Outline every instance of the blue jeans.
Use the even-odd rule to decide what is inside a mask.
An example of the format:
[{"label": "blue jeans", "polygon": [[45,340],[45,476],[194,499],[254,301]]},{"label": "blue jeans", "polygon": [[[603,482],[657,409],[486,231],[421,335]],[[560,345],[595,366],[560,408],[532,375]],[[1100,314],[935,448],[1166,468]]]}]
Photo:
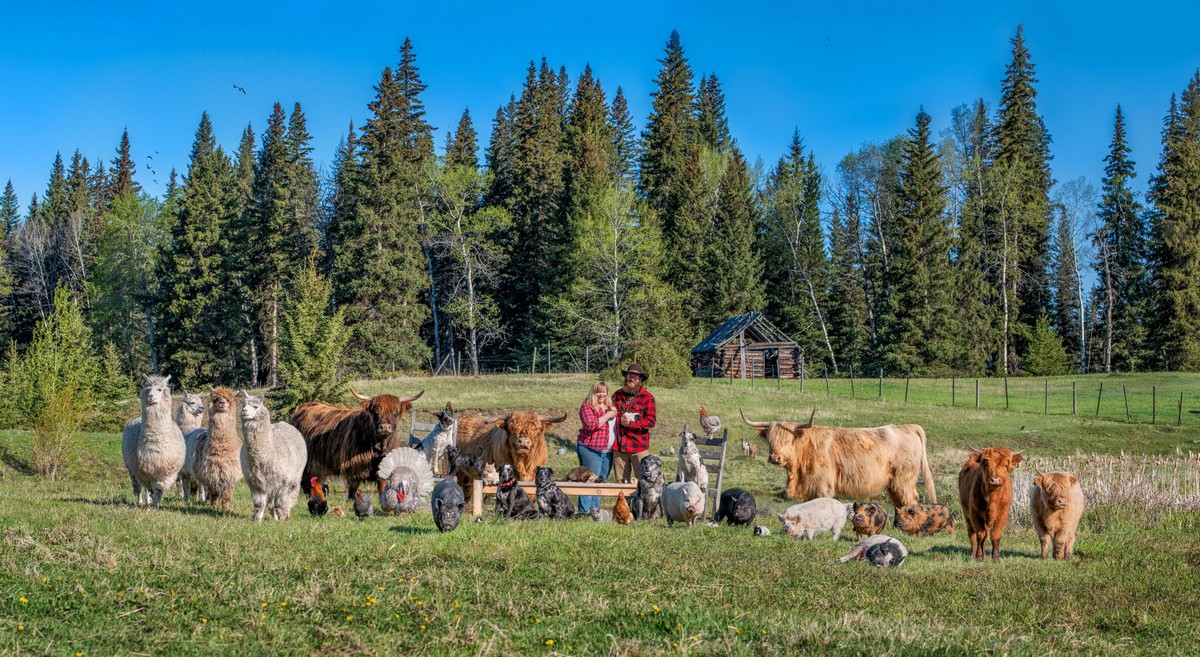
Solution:
[{"label": "blue jeans", "polygon": [[[577,454],[580,465],[587,468],[601,477],[607,479],[612,465],[612,451],[602,452],[577,444]],[[579,496],[578,507],[578,512],[584,514],[600,507],[600,496]]]}]

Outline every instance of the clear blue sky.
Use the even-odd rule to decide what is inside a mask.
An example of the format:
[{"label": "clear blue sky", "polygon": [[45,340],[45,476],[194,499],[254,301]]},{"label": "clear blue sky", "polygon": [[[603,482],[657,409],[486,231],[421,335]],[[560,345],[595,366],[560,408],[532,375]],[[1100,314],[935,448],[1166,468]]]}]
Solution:
[{"label": "clear blue sky", "polygon": [[328,165],[351,120],[361,126],[383,66],[395,65],[403,38],[411,37],[427,89],[424,98],[439,150],[465,107],[470,108],[485,147],[494,111],[520,88],[529,61],[546,55],[553,66],[565,65],[573,81],[589,62],[608,94],[622,85],[640,131],[648,115],[653,84],[670,30],[677,29],[695,74],[716,73],[724,86],[731,130],[752,162],[760,156],[768,167],[779,158],[796,128],[829,176],[842,156],[867,142],[882,141],[908,130],[922,104],[933,118],[935,132],[947,127],[952,107],[983,97],[994,109],[1016,26],[1022,22],[1039,80],[1039,108],[1053,137],[1053,171],[1060,182],[1082,176],[1099,185],[1117,103],[1123,104],[1141,190],[1159,158],[1159,132],[1171,94],[1180,92],[1200,63],[1200,2],[1110,6],[1108,2],[917,3],[716,2],[278,2],[215,2],[27,2],[5,8],[0,34],[0,183],[11,178],[25,208],[32,193],[43,194],[56,150],[67,160],[77,148],[90,159],[112,160],[123,128],[129,127],[140,183],[151,193],[161,193],[172,165],[182,174],[202,110],[211,114],[220,143],[231,152],[248,121],[260,133],[274,102],[303,104],[318,164]]}]

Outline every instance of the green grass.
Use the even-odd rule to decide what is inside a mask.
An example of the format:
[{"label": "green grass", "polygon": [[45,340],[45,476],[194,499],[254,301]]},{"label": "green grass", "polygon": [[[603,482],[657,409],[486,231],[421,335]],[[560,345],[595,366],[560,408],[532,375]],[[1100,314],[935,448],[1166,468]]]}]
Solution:
[{"label": "green grass", "polygon": [[[1096,507],[1085,514],[1074,562],[1041,562],[1034,532],[1014,525],[1005,535],[1000,564],[970,562],[965,531],[923,539],[903,536],[912,556],[896,571],[833,562],[853,544],[849,538],[795,541],[776,534],[762,539],[730,528],[669,529],[661,521],[624,528],[587,522],[465,523],[449,535],[435,532],[429,514],[361,521],[308,517],[301,501],[291,522],[252,524],[247,489],[238,487],[231,517],[184,505],[172,493],[158,512],[134,507],[116,433],[84,435],[66,481],[53,482],[28,475],[29,433],[0,431],[0,654],[306,654],[319,653],[513,655],[540,654],[981,654],[1192,654],[1200,637],[1200,610],[1191,602],[1200,586],[1200,512],[1145,509],[1134,503]],[[806,417],[815,403],[820,423],[862,426],[901,420],[925,425],[941,496],[955,503],[954,478],[967,445],[1000,444],[1025,449],[1041,468],[1076,454],[1135,452],[1159,456],[1185,452],[1200,435],[1200,426],[1166,427],[1090,418],[943,406],[910,398],[910,402],[842,398],[795,389],[704,383],[682,390],[655,390],[661,415],[654,450],[670,445],[685,422],[694,426],[699,403],[722,415],[735,438],[750,432],[735,421],[739,405],[755,419]],[[555,470],[574,466],[573,451],[558,457],[554,448],[571,444],[589,377],[556,375],[538,378],[416,379],[364,382],[359,391],[427,392],[417,407],[430,410],[452,399],[458,408],[526,408],[569,413],[569,419],[549,438]],[[783,471],[766,463],[762,444],[756,461],[735,454],[727,465],[728,484],[749,487],[763,504],[782,510]]]}]

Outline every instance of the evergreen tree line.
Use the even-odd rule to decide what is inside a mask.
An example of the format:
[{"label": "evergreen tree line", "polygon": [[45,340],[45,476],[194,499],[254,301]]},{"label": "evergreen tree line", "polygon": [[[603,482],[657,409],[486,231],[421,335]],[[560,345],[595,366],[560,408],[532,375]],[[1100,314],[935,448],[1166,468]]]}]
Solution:
[{"label": "evergreen tree line", "polygon": [[748,163],[728,125],[723,87],[715,73],[695,75],[676,32],[667,41],[645,126],[638,132],[621,87],[608,92],[588,66],[573,80],[565,68],[531,61],[521,89],[495,111],[481,162],[478,133],[469,110],[446,136],[440,157],[421,96],[425,90],[412,44],[406,39],[397,66],[383,69],[364,125],[351,124],[328,171],[316,171],[303,109],[275,104],[260,135],[249,124],[232,154],[215,142],[210,116],[202,115],[185,173],[172,172],[162,199],[141,191],[126,131],[111,161],[56,157],[45,193],[33,197],[23,214],[11,182],[1,195],[0,330],[21,349],[64,297],[82,309],[93,342],[126,372],[164,371],[186,386],[214,382],[279,386],[305,364],[297,353],[336,362],[314,385],[326,391],[345,374],[426,370],[458,357],[468,372],[526,362],[542,344],[601,368],[648,348],[683,358],[686,350],[729,316],[758,309],[798,342],[809,366],[924,375],[1042,373],[1200,368],[1200,71],[1170,103],[1162,131],[1162,153],[1143,200],[1130,187],[1137,173],[1125,140],[1124,116],[1118,106],[1099,192],[1082,179],[1056,185],[1051,168],[1051,137],[1037,109],[1035,66],[1018,28],[994,113],[982,99],[953,110],[949,128],[937,136],[923,108],[906,134],[847,153],[832,172],[823,171],[797,131],[774,166]]}]

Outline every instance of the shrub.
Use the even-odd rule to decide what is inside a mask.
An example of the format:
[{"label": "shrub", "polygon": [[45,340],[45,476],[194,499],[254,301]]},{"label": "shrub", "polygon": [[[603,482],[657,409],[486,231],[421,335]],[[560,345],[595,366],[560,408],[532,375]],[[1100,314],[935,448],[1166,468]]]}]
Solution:
[{"label": "shrub", "polygon": [[604,376],[607,380],[621,381],[620,371],[635,362],[645,368],[649,376],[649,385],[657,387],[672,388],[685,388],[693,377],[685,355],[669,341],[657,338],[648,338],[631,342],[626,356],[618,367],[604,371]]},{"label": "shrub", "polygon": [[330,403],[338,403],[345,397],[345,377],[342,373],[342,354],[351,335],[344,322],[344,312],[341,308],[331,314],[329,310],[332,291],[331,282],[317,271],[314,263],[310,262],[308,267],[300,274],[288,299],[283,316],[280,344],[280,369],[281,388],[270,395],[273,412],[285,416],[302,403],[315,400]]},{"label": "shrub", "polygon": [[1049,318],[1043,314],[1037,321],[1025,357],[1023,364],[1024,369],[1033,375],[1044,376],[1062,375],[1068,373],[1070,358],[1063,345],[1061,337],[1049,326]]}]

